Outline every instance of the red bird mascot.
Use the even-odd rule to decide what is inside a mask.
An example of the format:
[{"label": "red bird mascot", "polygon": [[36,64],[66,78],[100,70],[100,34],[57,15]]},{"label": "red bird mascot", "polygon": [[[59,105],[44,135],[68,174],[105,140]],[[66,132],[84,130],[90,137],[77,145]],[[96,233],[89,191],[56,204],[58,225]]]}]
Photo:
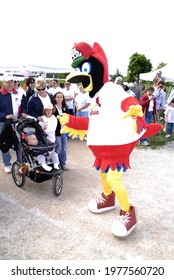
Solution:
[{"label": "red bird mascot", "polygon": [[72,51],[72,67],[77,69],[68,75],[67,80],[72,83],[81,83],[85,91],[89,91],[89,95],[92,99],[92,106],[88,117],[77,117],[66,114],[58,118],[64,126],[61,133],[67,133],[74,138],[78,135],[81,140],[87,135],[87,144],[95,157],[94,165],[100,174],[103,191],[97,199],[92,199],[89,203],[89,210],[94,213],[99,213],[111,210],[115,208],[115,198],[116,196],[120,207],[119,215],[116,217],[111,226],[111,232],[118,237],[126,237],[135,229],[137,223],[135,207],[129,203],[127,192],[122,180],[122,172],[129,168],[129,158],[133,149],[141,138],[149,137],[158,133],[162,128],[162,124],[146,124],[143,117],[142,108],[139,104],[138,100],[126,93],[121,86],[109,81],[108,74],[108,66],[106,57],[104,51],[98,43],[94,43],[93,47],[83,41],[74,45]]}]

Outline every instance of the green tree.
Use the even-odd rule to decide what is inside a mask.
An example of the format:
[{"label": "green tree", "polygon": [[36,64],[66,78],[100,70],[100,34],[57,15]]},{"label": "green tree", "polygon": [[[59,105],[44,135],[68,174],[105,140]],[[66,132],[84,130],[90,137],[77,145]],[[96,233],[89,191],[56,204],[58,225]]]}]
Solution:
[{"label": "green tree", "polygon": [[160,63],[159,63],[155,70],[157,70],[167,65],[167,63],[162,62]]},{"label": "green tree", "polygon": [[148,60],[144,55],[136,53],[135,53],[129,58],[129,62],[127,76],[127,81],[129,82],[133,82],[135,81],[139,83],[139,75],[142,73],[146,73],[151,71],[152,69],[152,65],[149,58]]}]

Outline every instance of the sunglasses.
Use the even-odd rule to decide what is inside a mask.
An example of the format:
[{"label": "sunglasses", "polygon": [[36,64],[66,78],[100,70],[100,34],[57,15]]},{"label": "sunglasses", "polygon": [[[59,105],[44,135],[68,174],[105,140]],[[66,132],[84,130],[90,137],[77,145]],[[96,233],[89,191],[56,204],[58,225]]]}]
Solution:
[{"label": "sunglasses", "polygon": [[40,89],[37,89],[37,91],[44,91],[46,89],[44,88]]}]

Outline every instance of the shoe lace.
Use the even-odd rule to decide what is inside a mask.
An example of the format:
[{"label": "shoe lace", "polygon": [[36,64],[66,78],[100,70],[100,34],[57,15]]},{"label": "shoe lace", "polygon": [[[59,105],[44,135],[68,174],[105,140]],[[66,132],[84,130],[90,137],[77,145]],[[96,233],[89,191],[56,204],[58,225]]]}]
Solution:
[{"label": "shoe lace", "polygon": [[116,220],[123,223],[125,225],[129,223],[130,222],[130,218],[131,218],[129,214],[130,213],[127,213],[124,215],[117,216]]},{"label": "shoe lace", "polygon": [[96,199],[97,204],[101,204],[105,203],[106,199],[101,195]]}]

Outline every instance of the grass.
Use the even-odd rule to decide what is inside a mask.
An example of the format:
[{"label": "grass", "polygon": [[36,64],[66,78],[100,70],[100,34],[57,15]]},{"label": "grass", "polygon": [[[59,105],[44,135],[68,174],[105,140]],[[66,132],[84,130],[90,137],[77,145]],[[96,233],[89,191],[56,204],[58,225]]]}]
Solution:
[{"label": "grass", "polygon": [[168,140],[166,140],[166,134],[162,129],[158,134],[149,138],[148,141],[150,145],[148,147],[139,145],[136,146],[139,148],[148,148],[150,147],[152,149],[157,149],[165,146],[168,142],[172,142],[173,141],[174,143],[174,131],[172,134],[170,139]]}]

